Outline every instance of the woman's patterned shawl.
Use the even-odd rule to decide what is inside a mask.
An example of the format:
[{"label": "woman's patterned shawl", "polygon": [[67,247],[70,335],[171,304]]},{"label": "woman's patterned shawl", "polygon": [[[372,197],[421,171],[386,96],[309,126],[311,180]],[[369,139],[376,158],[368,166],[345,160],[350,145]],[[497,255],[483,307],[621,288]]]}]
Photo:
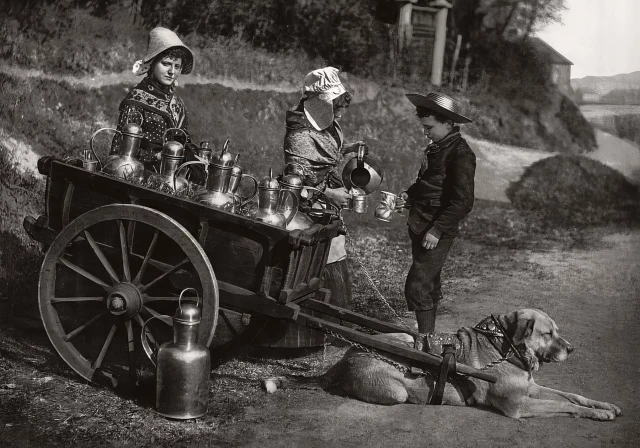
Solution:
[{"label": "woman's patterned shawl", "polygon": [[292,164],[286,167],[285,174],[295,173],[302,176],[304,184],[324,190],[329,180],[333,183],[332,188],[336,188],[335,182],[340,183],[339,176],[332,172],[342,159],[342,150],[343,138],[342,131],[338,123],[334,121],[329,127],[321,131],[316,131],[306,118],[303,109],[303,101],[297,107],[288,111],[286,115],[286,132],[284,140],[284,152],[285,164]]},{"label": "woman's patterned shawl", "polygon": [[[119,118],[117,127],[120,131],[127,122],[136,122],[140,124],[137,112],[143,116],[142,128],[144,137],[141,147],[142,151],[161,151],[165,130],[171,128],[178,128],[187,132],[187,113],[183,102],[172,87],[168,89],[162,88],[148,76],[133,88],[121,103],[119,109]],[[112,142],[112,153],[117,152],[121,138],[117,133]]]}]

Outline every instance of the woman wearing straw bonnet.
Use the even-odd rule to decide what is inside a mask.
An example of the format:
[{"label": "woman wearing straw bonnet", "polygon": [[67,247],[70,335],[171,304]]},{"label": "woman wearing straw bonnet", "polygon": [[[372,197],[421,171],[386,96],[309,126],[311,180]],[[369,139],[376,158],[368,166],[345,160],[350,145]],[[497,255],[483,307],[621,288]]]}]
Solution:
[{"label": "woman wearing straw bonnet", "polygon": [[[133,73],[137,75],[146,75],[128,94],[120,104],[117,128],[119,131],[127,122],[135,122],[142,125],[143,137],[139,157],[148,169],[153,170],[159,161],[159,154],[162,149],[165,130],[172,128],[180,129],[186,133],[186,139],[182,138],[185,148],[186,160],[196,160],[190,138],[187,132],[187,113],[184,103],[175,90],[178,77],[183,74],[189,74],[194,68],[194,57],[192,52],[173,31],[162,27],[156,27],[150,31],[147,52],[143,59],[136,61],[133,67]],[[191,180],[200,183],[204,182],[204,169],[196,164],[189,167]],[[111,153],[117,152],[122,137],[117,133],[112,142]]]},{"label": "woman wearing straw bonnet", "polygon": [[[302,178],[304,185],[321,189],[331,203],[338,208],[346,207],[350,196],[335,169],[345,154],[357,151],[365,143],[361,141],[345,144],[341,127],[338,123],[351,103],[351,96],[346,90],[338,76],[339,69],[327,67],[311,71],[305,76],[303,84],[303,94],[297,106],[286,113],[286,131],[284,142],[285,174],[297,174]],[[346,255],[344,235],[333,239],[331,247],[325,277],[325,284],[333,291],[334,303],[344,306],[349,304],[351,295],[350,280],[346,264]],[[318,199],[318,195],[312,195],[309,202],[313,203]]]},{"label": "woman wearing straw bonnet", "polygon": [[459,224],[471,211],[474,201],[474,182],[476,157],[463,137],[456,123],[470,123],[470,119],[461,114],[457,103],[447,96],[437,93],[419,94],[405,94],[414,106],[425,136],[432,141],[425,149],[416,180],[398,199],[396,209],[409,208],[408,224],[412,250],[412,264],[407,276],[405,287],[405,296],[409,311],[415,311],[419,334],[434,333],[438,303],[442,299],[441,282],[441,271],[458,230]]}]

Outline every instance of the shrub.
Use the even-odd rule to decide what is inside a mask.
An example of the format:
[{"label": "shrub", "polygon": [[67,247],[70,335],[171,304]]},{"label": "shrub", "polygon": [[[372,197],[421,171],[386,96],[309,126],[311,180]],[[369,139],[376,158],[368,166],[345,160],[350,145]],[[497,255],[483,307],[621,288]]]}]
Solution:
[{"label": "shrub", "polygon": [[559,155],[538,161],[526,169],[519,181],[512,183],[507,190],[507,195],[513,204],[519,209],[532,212],[549,225],[576,226],[586,226],[610,223],[640,224],[640,190],[628,181],[621,173],[598,162],[581,156],[569,156]]}]

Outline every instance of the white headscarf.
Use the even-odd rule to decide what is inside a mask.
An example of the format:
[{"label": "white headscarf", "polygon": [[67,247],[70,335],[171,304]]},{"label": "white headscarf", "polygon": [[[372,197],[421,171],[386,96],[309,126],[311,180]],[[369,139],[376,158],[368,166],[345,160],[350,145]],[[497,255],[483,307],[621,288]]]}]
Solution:
[{"label": "white headscarf", "polygon": [[315,129],[320,131],[330,126],[334,119],[333,112],[333,100],[346,92],[346,90],[338,76],[339,70],[333,67],[327,67],[314,70],[306,75],[303,84],[303,95],[307,98],[304,103],[304,108],[305,116]]}]

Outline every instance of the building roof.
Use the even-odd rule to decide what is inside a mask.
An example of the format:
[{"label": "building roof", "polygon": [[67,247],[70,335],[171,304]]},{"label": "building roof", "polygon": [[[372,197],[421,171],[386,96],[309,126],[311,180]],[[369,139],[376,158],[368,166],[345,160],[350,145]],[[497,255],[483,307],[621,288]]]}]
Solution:
[{"label": "building roof", "polygon": [[547,43],[541,39],[537,37],[529,37],[529,42],[536,53],[547,61],[552,64],[565,65],[572,65],[574,64]]}]

